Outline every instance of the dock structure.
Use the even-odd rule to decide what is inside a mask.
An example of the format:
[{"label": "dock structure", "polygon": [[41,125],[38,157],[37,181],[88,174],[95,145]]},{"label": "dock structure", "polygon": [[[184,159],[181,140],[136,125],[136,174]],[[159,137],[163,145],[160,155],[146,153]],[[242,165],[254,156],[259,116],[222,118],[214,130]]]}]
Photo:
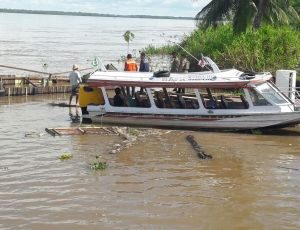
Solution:
[{"label": "dock structure", "polygon": [[0,75],[0,96],[17,96],[26,95],[47,94],[64,93],[71,92],[71,87],[69,82],[69,78],[66,76],[58,76],[60,77],[52,76],[46,79],[44,76],[36,75],[32,75],[24,77],[25,76],[9,75]]},{"label": "dock structure", "polygon": [[[0,68],[13,69],[19,71],[28,72],[32,75],[24,75],[4,74],[0,75],[0,96],[17,96],[26,95],[45,94],[64,93],[71,92],[71,88],[70,83],[68,76],[71,71],[62,72],[56,73],[45,72],[31,69],[18,67],[5,65],[0,64]],[[94,69],[94,67],[89,67],[80,69],[82,71],[88,72]]]}]

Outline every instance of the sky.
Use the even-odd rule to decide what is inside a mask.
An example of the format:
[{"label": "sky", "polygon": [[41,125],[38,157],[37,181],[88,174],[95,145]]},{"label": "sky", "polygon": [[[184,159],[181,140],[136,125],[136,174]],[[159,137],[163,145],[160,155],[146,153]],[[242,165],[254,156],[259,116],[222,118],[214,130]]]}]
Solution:
[{"label": "sky", "polygon": [[146,15],[169,16],[194,17],[202,8],[210,2],[210,0],[0,0],[0,8],[17,9],[40,10],[60,11],[77,12],[82,12],[99,13],[110,14],[133,15],[139,14]]}]

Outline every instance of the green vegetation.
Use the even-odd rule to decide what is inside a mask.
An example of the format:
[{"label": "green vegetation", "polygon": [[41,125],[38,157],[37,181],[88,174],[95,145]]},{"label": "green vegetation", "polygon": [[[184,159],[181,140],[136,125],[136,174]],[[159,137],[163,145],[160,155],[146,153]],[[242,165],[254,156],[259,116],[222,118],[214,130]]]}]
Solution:
[{"label": "green vegetation", "polygon": [[99,156],[95,156],[96,160],[97,161],[90,164],[90,168],[93,170],[105,170],[108,166],[107,162],[102,161],[98,160],[101,158]]},{"label": "green vegetation", "polygon": [[93,170],[103,170],[107,168],[108,166],[109,165],[105,162],[95,162],[91,164],[90,163],[90,168]]},{"label": "green vegetation", "polygon": [[[278,69],[295,69],[300,60],[300,4],[299,0],[213,0],[196,15],[196,18],[199,28],[189,36],[185,37],[179,45],[200,60],[202,54],[210,57],[222,68],[230,68],[234,67],[243,71],[269,71],[274,73]],[[188,56],[185,52],[176,45],[169,45],[159,48],[150,46],[145,49],[148,55],[169,54],[175,50],[182,56]],[[190,71],[198,71],[197,61],[190,57],[188,57],[191,64]],[[224,20],[228,22],[226,25],[220,25]]]},{"label": "green vegetation", "polygon": [[63,153],[60,157],[59,155],[59,159],[62,160],[67,160],[72,158],[73,157],[71,153]]},{"label": "green vegetation", "polygon": [[[200,60],[201,53],[212,58],[221,68],[230,68],[234,67],[243,71],[267,71],[274,72],[279,69],[295,69],[296,65],[300,62],[300,31],[290,26],[285,26],[277,27],[266,25],[257,30],[248,29],[243,33],[239,34],[235,34],[231,25],[229,24],[222,26],[218,26],[217,28],[199,29],[194,32],[189,36],[184,38],[180,45]],[[175,45],[171,45],[160,48],[155,48],[150,46],[145,49],[148,55],[169,54],[173,51],[176,51],[180,54],[186,56],[185,52]],[[191,64],[190,71],[199,71],[199,67],[194,59],[188,57]]]},{"label": "green vegetation", "polygon": [[298,13],[300,16],[300,1],[298,0],[291,0],[291,3],[294,8]]},{"label": "green vegetation", "polygon": [[233,25],[233,29],[235,33],[245,32],[248,27],[251,26],[256,29],[260,28],[263,23],[274,25],[299,25],[300,21],[297,11],[297,7],[299,7],[299,3],[295,0],[213,0],[203,8],[196,16],[197,21],[199,26],[205,29],[209,28],[211,26],[216,26],[221,20],[225,20],[232,21]]}]

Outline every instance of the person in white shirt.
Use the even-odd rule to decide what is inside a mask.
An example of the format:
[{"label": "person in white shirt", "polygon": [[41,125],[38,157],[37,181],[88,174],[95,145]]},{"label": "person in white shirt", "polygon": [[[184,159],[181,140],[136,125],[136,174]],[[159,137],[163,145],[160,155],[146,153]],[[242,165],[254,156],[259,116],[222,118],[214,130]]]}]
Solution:
[{"label": "person in white shirt", "polygon": [[78,101],[78,94],[77,90],[80,83],[82,82],[80,74],[78,70],[79,69],[77,65],[73,65],[72,72],[69,74],[70,84],[72,88],[70,97],[69,101],[69,105],[70,107],[73,96],[76,96],[76,104],[74,105],[77,105]]}]

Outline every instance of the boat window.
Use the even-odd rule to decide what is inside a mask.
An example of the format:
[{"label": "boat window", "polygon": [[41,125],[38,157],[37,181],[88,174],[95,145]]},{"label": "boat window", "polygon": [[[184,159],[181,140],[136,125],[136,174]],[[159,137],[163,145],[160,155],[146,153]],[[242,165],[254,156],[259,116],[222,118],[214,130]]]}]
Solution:
[{"label": "boat window", "polygon": [[151,107],[150,101],[146,91],[144,88],[128,86],[126,87],[117,87],[116,86],[114,90],[109,90],[108,97],[110,105],[118,107],[141,107],[146,108]]},{"label": "boat window", "polygon": [[199,103],[197,98],[193,89],[179,88],[155,88],[153,92],[153,96],[155,104],[158,108],[173,109],[199,109]]},{"label": "boat window", "polygon": [[201,99],[203,104],[205,108],[210,109],[247,109],[249,108],[249,104],[245,98],[244,91],[243,89],[229,88],[215,88],[213,89],[207,88],[203,89],[199,89]]},{"label": "boat window", "polygon": [[248,91],[250,95],[250,97],[254,106],[267,106],[271,105],[261,94],[254,90],[256,89],[253,88],[248,88]]},{"label": "boat window", "polygon": [[275,91],[268,83],[264,83],[259,85],[254,88],[267,100],[276,104],[286,104],[287,102],[282,96],[279,92]]}]

